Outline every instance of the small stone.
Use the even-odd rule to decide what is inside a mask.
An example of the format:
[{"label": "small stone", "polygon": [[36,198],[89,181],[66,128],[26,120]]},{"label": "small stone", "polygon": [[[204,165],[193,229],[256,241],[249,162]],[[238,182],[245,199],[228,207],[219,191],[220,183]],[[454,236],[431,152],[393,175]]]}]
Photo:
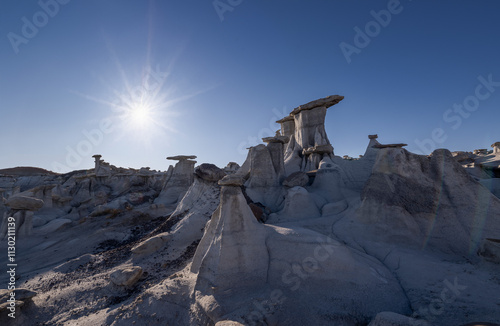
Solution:
[{"label": "small stone", "polygon": [[129,287],[136,283],[142,275],[143,272],[141,267],[137,266],[130,267],[117,270],[110,274],[110,279],[113,284],[120,286],[124,286]]},{"label": "small stone", "polygon": [[137,255],[147,255],[155,252],[159,250],[165,243],[164,239],[163,241],[163,236],[157,235],[139,244],[131,249],[132,253],[136,254]]}]

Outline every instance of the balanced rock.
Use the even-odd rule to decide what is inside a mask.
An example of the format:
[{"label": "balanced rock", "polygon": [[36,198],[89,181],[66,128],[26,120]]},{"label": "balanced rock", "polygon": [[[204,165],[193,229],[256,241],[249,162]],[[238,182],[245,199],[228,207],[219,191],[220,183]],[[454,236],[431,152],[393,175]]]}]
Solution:
[{"label": "balanced rock", "polygon": [[143,272],[141,267],[137,266],[131,266],[131,267],[119,269],[110,274],[110,281],[116,285],[129,287],[136,283],[142,275]]},{"label": "balanced rock", "polygon": [[30,197],[22,196],[14,196],[7,199],[6,203],[4,204],[12,209],[21,210],[23,210],[36,211],[43,207],[44,203],[43,200],[38,199]]}]

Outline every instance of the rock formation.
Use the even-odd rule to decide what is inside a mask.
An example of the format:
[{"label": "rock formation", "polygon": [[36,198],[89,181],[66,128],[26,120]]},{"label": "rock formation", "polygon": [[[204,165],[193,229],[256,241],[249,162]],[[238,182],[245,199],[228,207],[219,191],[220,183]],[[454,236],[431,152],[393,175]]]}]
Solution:
[{"label": "rock formation", "polygon": [[483,239],[497,237],[500,232],[500,201],[486,189],[472,179],[447,150],[435,150],[430,157],[412,154],[402,149],[392,149],[386,148],[381,151],[374,166],[372,174],[362,193],[363,202],[359,210],[359,218],[355,225],[372,225],[371,236],[360,230],[364,237],[373,237],[378,241],[383,241],[411,243],[416,246],[432,246],[443,251],[466,256],[476,253]]},{"label": "rock formation", "polygon": [[493,148],[493,154],[498,155],[500,155],[500,142],[496,142],[490,146]]},{"label": "rock formation", "polygon": [[[289,117],[276,121],[281,124],[282,136],[290,136],[290,140],[285,151],[285,170],[287,175],[299,171],[308,171],[317,169],[321,160],[324,156],[333,154],[333,148],[328,139],[324,126],[327,108],[339,103],[343,98],[343,96],[333,95],[322,99],[316,100],[300,106],[292,110]],[[293,117],[293,124],[291,119]]]},{"label": "rock formation", "polygon": [[[223,170],[207,162],[195,167],[195,156],[180,155],[167,158],[179,161],[165,172],[115,167],[95,155],[95,168],[57,175],[29,169],[30,175],[0,174],[0,209],[16,219],[19,236],[16,246],[16,257],[20,262],[15,279],[24,289],[18,289],[14,306],[24,310],[13,323],[19,325],[202,325],[374,325],[459,325],[478,320],[500,323],[496,298],[500,292],[498,265],[500,261],[500,200],[493,195],[499,176],[500,155],[496,144],[493,151],[459,152],[452,154],[442,148],[427,156],[413,154],[404,149],[405,144],[380,144],[377,135],[370,135],[365,154],[357,158],[335,155],[324,126],[327,108],[342,100],[343,96],[331,96],[298,107],[280,121],[281,129],[274,137],[262,138],[264,144],[251,147],[242,167],[231,161]],[[0,277],[0,284],[8,284],[11,276],[4,272]],[[0,324],[13,324],[4,314],[0,314]],[[7,252],[8,241],[0,241],[0,249]],[[10,226],[4,221],[0,235]],[[8,261],[5,254],[0,262],[4,267]],[[11,294],[0,290],[0,299]],[[10,308],[3,302],[0,311]]]},{"label": "rock formation", "polygon": [[180,201],[191,185],[194,180],[194,166],[196,163],[194,154],[190,156],[180,155],[179,156],[167,157],[168,160],[176,160],[178,161],[173,169],[172,174],[166,182],[159,196],[155,200],[155,204],[161,204],[167,206],[171,206]]},{"label": "rock formation", "polygon": [[17,195],[9,198],[5,203],[6,206],[10,208],[10,210],[4,214],[0,230],[0,239],[4,239],[11,235],[15,237],[18,236],[27,236],[32,234],[33,230],[33,220],[34,212],[43,207],[44,203],[43,201],[35,198]]}]

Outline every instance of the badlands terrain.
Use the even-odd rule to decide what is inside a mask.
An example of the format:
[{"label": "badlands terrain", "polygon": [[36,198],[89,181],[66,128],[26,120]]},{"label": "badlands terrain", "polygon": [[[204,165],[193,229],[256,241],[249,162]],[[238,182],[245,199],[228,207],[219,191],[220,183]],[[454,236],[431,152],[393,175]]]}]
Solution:
[{"label": "badlands terrain", "polygon": [[222,168],[209,163],[197,164],[195,155],[179,155],[166,158],[177,162],[166,171],[114,167],[96,154],[94,169],[58,174],[35,168],[0,169],[0,254],[0,298],[0,325],[342,325],[349,326],[418,325],[455,326],[478,322],[500,324],[500,143],[472,152],[453,152],[441,148],[427,156],[410,153],[403,144],[381,144],[377,135],[368,135],[366,152],[358,158],[336,156],[325,131],[325,118],[329,107],[342,104],[342,96],[334,95],[299,106],[278,122],[282,126],[274,137],[263,138],[263,144],[249,148],[248,157],[241,166],[233,162]]}]

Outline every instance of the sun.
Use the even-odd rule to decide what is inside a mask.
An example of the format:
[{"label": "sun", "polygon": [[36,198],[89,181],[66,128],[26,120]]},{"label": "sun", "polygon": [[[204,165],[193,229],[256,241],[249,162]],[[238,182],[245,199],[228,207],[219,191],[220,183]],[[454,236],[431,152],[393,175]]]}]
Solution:
[{"label": "sun", "polygon": [[131,123],[137,127],[141,127],[139,128],[145,127],[150,123],[152,118],[151,115],[151,108],[147,105],[139,103],[133,106],[130,111],[130,116],[129,118]]}]

